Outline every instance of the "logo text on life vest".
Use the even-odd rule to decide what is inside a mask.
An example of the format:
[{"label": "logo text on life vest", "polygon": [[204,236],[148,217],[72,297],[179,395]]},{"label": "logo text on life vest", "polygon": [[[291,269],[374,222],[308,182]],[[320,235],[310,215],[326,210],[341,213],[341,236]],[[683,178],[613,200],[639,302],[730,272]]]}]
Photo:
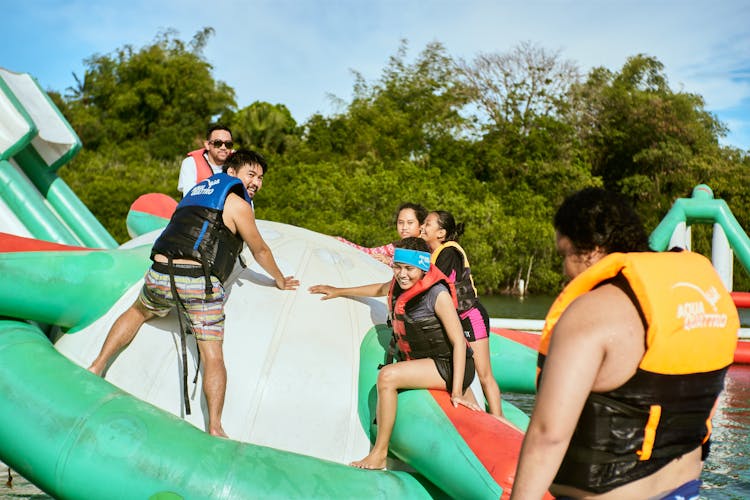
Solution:
[{"label": "logo text on life vest", "polygon": [[192,195],[211,195],[214,191],[213,187],[221,181],[218,179],[215,180],[207,180],[206,184],[200,183],[191,190],[190,193]]},{"label": "logo text on life vest", "polygon": [[[675,283],[672,288],[685,287],[698,292],[704,300],[702,301],[693,301],[680,303],[677,307],[677,318],[683,320],[685,330],[691,330],[697,328],[723,328],[727,325],[728,319],[727,315],[718,313],[718,309],[716,305],[720,297],[719,292],[713,286],[705,291],[696,285],[691,283],[683,282]],[[714,312],[706,312],[705,304],[708,303]]]}]

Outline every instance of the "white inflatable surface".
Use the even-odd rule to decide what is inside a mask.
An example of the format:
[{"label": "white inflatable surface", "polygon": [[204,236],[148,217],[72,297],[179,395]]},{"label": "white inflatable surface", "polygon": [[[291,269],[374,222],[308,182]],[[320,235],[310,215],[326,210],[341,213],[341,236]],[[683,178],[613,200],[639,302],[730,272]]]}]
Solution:
[{"label": "white inflatable surface", "polygon": [[[242,270],[238,265],[226,285],[227,295],[224,353],[228,376],[223,425],[230,438],[344,463],[360,458],[368,453],[370,444],[357,417],[357,382],[359,366],[359,346],[364,335],[373,325],[386,321],[385,299],[336,299],[324,301],[306,290],[313,285],[353,286],[389,280],[392,276],[390,269],[369,256],[328,236],[289,225],[259,220],[257,225],[285,275],[294,275],[302,283],[297,291],[279,291],[246,248],[243,253],[249,268]],[[183,416],[181,362],[177,315],[172,313],[165,318],[152,320],[145,324],[130,346],[114,359],[106,375],[107,380],[134,395],[176,415]],[[112,323],[135,299],[142,285],[142,280],[134,285],[106,315],[79,332],[63,336],[56,343],[57,349],[81,366],[88,366],[98,352]],[[204,430],[207,414],[199,376],[196,384],[192,383],[196,369],[196,340],[188,336],[188,381],[192,414],[184,418]],[[156,231],[126,245],[151,244],[161,231]]]}]

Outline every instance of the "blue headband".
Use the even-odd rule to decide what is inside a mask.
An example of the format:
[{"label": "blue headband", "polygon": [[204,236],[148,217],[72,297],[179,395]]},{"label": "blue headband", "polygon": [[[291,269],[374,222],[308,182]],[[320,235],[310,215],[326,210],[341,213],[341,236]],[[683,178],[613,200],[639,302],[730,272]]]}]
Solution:
[{"label": "blue headband", "polygon": [[398,262],[416,267],[426,272],[429,271],[430,265],[430,254],[426,252],[401,248],[396,248],[395,250],[393,259],[394,263]]}]

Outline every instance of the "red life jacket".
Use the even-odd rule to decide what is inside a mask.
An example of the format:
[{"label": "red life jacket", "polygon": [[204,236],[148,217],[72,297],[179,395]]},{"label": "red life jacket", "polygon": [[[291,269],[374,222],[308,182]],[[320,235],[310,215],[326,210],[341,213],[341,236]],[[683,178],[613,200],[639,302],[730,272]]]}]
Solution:
[{"label": "red life jacket", "polygon": [[406,311],[407,304],[429,290],[433,286],[441,282],[449,289],[454,306],[458,304],[454,285],[437,267],[432,266],[422,279],[409,289],[397,295],[396,279],[392,281],[388,296],[388,302],[391,312],[391,318],[394,335],[399,350],[407,360],[443,356],[451,356],[452,346],[439,319],[435,316],[415,320]]},{"label": "red life jacket", "polygon": [[192,151],[186,155],[193,158],[196,166],[196,177],[195,184],[196,184],[214,175],[214,173],[206,158],[207,150],[204,148]]}]

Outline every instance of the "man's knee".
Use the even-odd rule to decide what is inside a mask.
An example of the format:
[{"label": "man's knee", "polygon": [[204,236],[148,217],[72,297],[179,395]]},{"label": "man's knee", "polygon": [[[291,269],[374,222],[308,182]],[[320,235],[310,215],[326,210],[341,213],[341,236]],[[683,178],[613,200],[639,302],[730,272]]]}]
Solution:
[{"label": "man's knee", "polygon": [[198,340],[197,343],[201,357],[205,363],[223,363],[223,341],[207,340]]},{"label": "man's knee", "polygon": [[142,322],[144,322],[155,317],[154,313],[146,307],[140,299],[136,299],[134,303],[131,305],[130,310],[135,314],[139,316]]}]

